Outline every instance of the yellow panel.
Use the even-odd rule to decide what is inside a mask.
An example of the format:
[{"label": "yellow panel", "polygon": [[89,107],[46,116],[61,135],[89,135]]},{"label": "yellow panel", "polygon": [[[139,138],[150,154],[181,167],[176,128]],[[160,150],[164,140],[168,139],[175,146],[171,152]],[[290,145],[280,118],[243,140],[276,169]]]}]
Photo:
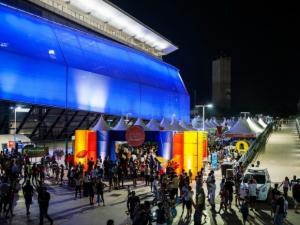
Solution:
[{"label": "yellow panel", "polygon": [[197,143],[197,135],[198,137],[197,131],[184,131],[184,143]]},{"label": "yellow panel", "polygon": [[197,157],[195,156],[184,156],[184,168],[187,173],[191,168],[191,170],[193,175],[193,179],[197,173],[198,170],[197,165]]},{"label": "yellow panel", "polygon": [[185,143],[184,146],[184,150],[183,154],[186,155],[197,155],[197,144],[189,144]]},{"label": "yellow panel", "polygon": [[87,151],[87,132],[89,131],[85,130],[76,130],[75,133],[75,146],[74,159],[76,164],[80,163],[79,162],[84,165],[86,164],[86,157],[77,157],[79,153],[80,154],[82,155],[84,151]]}]

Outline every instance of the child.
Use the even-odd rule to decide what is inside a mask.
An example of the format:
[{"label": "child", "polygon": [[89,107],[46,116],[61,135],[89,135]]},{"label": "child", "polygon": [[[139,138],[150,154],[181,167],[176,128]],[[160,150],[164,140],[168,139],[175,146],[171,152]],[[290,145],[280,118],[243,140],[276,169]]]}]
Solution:
[{"label": "child", "polygon": [[241,206],[240,210],[242,214],[243,220],[243,224],[245,225],[249,214],[249,208],[248,201],[246,200],[244,200]]}]

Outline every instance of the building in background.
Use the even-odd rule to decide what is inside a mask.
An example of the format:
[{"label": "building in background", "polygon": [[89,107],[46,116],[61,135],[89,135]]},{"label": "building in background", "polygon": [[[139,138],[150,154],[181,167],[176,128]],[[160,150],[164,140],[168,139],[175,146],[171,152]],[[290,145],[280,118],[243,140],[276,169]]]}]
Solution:
[{"label": "building in background", "polygon": [[128,118],[128,123],[139,118],[146,120],[154,119],[159,120],[165,118],[170,120],[174,117],[189,123],[190,117],[189,95],[177,68],[164,62],[162,57],[176,51],[177,47],[168,40],[116,6],[107,1],[97,1],[73,0],[69,1],[57,0],[0,0],[0,21],[2,25],[0,32],[0,134],[24,134],[36,143],[58,141],[70,141],[76,129],[88,129],[94,125],[101,115],[113,125],[122,116]]},{"label": "building in background", "polygon": [[229,57],[221,57],[213,61],[212,66],[212,101],[215,107],[216,107],[221,110],[229,110],[231,106],[231,58]]}]

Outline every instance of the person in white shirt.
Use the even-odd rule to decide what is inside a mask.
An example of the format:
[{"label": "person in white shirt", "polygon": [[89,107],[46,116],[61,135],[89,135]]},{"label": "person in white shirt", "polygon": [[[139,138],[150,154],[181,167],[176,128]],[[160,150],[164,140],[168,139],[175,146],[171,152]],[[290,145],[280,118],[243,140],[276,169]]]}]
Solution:
[{"label": "person in white shirt", "polygon": [[255,209],[255,205],[257,196],[258,188],[257,190],[257,185],[254,179],[252,177],[249,181],[248,186],[248,192],[250,203],[251,210]]},{"label": "person in white shirt", "polygon": [[241,205],[241,204],[245,199],[247,196],[247,189],[245,184],[242,183],[240,184],[238,200],[239,201],[239,205]]}]

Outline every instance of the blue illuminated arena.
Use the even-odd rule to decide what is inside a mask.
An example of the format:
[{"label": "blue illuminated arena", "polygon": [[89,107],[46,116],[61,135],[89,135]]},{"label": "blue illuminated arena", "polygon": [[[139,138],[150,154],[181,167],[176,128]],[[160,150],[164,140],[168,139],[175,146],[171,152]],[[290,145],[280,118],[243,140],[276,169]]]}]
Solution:
[{"label": "blue illuminated arena", "polygon": [[162,117],[171,118],[175,115],[177,119],[189,121],[190,108],[189,95],[179,74],[178,69],[145,53],[130,48],[110,40],[79,31],[41,18],[5,5],[0,4],[0,99],[46,106],[96,112],[114,115],[123,116],[129,113],[131,117],[140,117],[146,119],[162,119]]}]

